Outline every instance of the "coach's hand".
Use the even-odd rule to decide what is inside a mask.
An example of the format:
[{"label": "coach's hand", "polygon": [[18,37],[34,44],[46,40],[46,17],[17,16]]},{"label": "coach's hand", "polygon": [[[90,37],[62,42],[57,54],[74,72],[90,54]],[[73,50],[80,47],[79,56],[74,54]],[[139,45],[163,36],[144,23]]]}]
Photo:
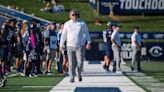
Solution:
[{"label": "coach's hand", "polygon": [[88,43],[86,46],[86,49],[89,49],[87,50],[91,49],[91,44]]},{"label": "coach's hand", "polygon": [[63,52],[63,48],[61,47],[59,48],[60,52]]}]

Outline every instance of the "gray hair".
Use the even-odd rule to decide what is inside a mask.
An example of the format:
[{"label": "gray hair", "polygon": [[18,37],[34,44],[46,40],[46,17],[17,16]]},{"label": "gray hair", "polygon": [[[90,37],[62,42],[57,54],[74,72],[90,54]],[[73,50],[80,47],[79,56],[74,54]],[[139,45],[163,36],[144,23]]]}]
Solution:
[{"label": "gray hair", "polygon": [[79,11],[76,9],[71,9],[70,14],[70,15],[75,14],[77,14],[79,18]]}]

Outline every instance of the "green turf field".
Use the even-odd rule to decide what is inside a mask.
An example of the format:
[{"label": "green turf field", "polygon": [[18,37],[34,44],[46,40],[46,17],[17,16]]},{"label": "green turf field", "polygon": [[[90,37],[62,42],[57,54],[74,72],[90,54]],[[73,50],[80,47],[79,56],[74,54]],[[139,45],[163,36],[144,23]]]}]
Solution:
[{"label": "green turf field", "polygon": [[[30,92],[48,92],[61,81],[64,77],[64,75],[62,74],[58,74],[58,71],[56,69],[56,62],[55,60],[52,64],[51,69],[51,73],[48,75],[44,74],[40,74],[36,77],[21,76],[19,73],[17,73],[14,67],[16,66],[14,64],[13,67],[12,72],[6,75],[7,79],[6,85],[7,86],[0,88],[0,92],[27,92],[25,91]],[[44,71],[44,67],[42,65],[41,70]]]},{"label": "green turf field", "polygon": [[42,76],[36,77],[30,78],[32,77],[25,77],[19,76],[11,77],[7,78],[7,84],[5,85],[8,85],[2,88],[0,88],[0,92],[27,92],[25,91],[30,92],[48,92],[50,90],[56,85],[63,79],[63,77],[58,75],[52,75],[50,76]]},{"label": "green turf field", "polygon": [[[164,16],[115,16],[111,18],[108,17],[108,15],[102,15],[98,17],[97,14],[89,4],[88,2],[81,2],[84,0],[57,0],[60,1],[56,4],[63,4],[65,8],[65,13],[59,13],[61,14],[44,12],[38,11],[46,5],[42,2],[44,0],[0,0],[0,4],[7,6],[8,5],[15,5],[19,7],[18,11],[24,8],[25,12],[30,14],[35,13],[35,17],[36,16],[52,21],[57,22],[64,22],[68,20],[68,16],[69,12],[70,9],[75,8],[79,9],[81,16],[87,23],[90,30],[91,31],[101,31],[105,29],[107,21],[113,20],[119,22],[123,27],[122,26],[122,31],[127,32],[132,31],[133,26],[137,26],[141,27],[141,31],[144,32],[164,32]],[[17,77],[13,77],[9,78],[8,77],[7,86],[3,88],[0,88],[0,92],[27,92],[25,91],[32,92],[47,92],[54,86],[63,79],[63,77],[57,76],[45,76],[34,78],[15,76]],[[143,62],[142,64],[142,68],[147,75],[153,77],[157,79],[161,82],[164,83],[164,67],[163,69],[164,63],[162,62]],[[97,16],[100,20],[101,20],[103,24],[102,26],[98,26],[94,24],[94,21]]]},{"label": "green turf field", "polygon": [[[57,0],[60,1],[56,4],[63,4],[65,8],[65,13],[59,13],[61,14],[53,13],[44,12],[38,11],[46,5],[42,2],[44,0],[0,0],[1,4],[6,5],[15,5],[19,7],[19,9],[20,11],[23,7],[25,11],[30,14],[35,13],[36,16],[49,20],[56,22],[66,22],[64,21],[68,20],[68,14],[70,9],[75,8],[79,9],[81,16],[87,23],[90,30],[91,31],[101,31],[105,29],[107,21],[112,20],[118,21],[123,27],[122,26],[122,31],[127,31],[125,32],[132,31],[133,26],[137,26],[141,27],[141,31],[148,32],[164,32],[164,16],[116,16],[112,18],[109,18],[108,15],[100,15],[102,16],[98,17],[97,14],[94,9],[90,6],[88,2],[84,2],[87,0]],[[94,24],[94,21],[96,17],[97,17],[101,20],[103,24],[102,26],[98,26]]]},{"label": "green turf field", "polygon": [[149,76],[151,76],[155,78],[161,82],[163,82],[164,84],[164,69],[163,65],[164,67],[164,62],[163,61],[159,62],[157,61],[152,62],[144,63],[142,65],[144,71],[145,69],[144,73],[145,73]]},{"label": "green turf field", "polygon": [[[6,75],[7,79],[6,86],[1,88],[0,87],[0,92],[27,92],[25,91],[30,92],[48,92],[61,81],[64,77],[64,75],[62,74],[58,74],[58,71],[56,69],[57,65],[56,67],[56,62],[55,60],[52,64],[51,68],[51,72],[53,72],[49,74],[51,75],[41,74],[40,74],[36,77],[21,76],[19,73],[17,73],[15,69],[14,70],[15,65],[13,65],[13,69],[12,69],[11,73],[10,73]],[[44,67],[42,66],[41,70],[44,71]]]},{"label": "green turf field", "polygon": [[[164,83],[164,69],[163,65],[164,67],[164,63],[162,60],[161,62],[157,61],[156,61],[145,62],[147,61],[141,63],[141,67],[144,71],[142,72],[149,76],[151,76],[163,83]],[[129,61],[127,65],[130,67],[130,63]]]}]

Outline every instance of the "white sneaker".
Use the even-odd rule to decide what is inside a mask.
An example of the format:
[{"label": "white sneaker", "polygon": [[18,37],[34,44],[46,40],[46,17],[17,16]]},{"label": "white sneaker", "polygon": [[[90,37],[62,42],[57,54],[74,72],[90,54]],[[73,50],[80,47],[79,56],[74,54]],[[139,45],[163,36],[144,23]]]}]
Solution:
[{"label": "white sneaker", "polygon": [[32,77],[34,76],[30,74],[29,77],[33,78]]},{"label": "white sneaker", "polygon": [[6,84],[6,79],[5,78],[1,80],[0,87],[4,87]]},{"label": "white sneaker", "polygon": [[20,73],[21,76],[27,76],[23,73]]},{"label": "white sneaker", "polygon": [[0,87],[2,87],[2,81],[0,79]]},{"label": "white sneaker", "polygon": [[123,72],[121,71],[116,71],[117,74],[121,74]]},{"label": "white sneaker", "polygon": [[121,64],[126,64],[126,62],[122,61],[121,60]]},{"label": "white sneaker", "polygon": [[32,76],[37,77],[39,76],[35,74]]},{"label": "white sneaker", "polygon": [[47,75],[53,75],[53,73],[49,72],[48,71]]}]

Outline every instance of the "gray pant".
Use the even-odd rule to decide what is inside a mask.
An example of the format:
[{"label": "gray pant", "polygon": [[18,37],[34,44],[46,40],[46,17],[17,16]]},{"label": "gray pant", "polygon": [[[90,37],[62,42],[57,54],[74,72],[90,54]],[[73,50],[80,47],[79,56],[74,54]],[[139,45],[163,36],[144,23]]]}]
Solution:
[{"label": "gray pant", "polygon": [[120,58],[121,60],[120,54],[120,50],[121,52],[120,48],[114,45],[112,45],[112,48],[114,57],[114,61],[116,61],[116,69],[119,70],[120,70]]},{"label": "gray pant", "polygon": [[140,69],[140,59],[141,53],[140,49],[135,48],[137,47],[132,46],[133,52],[132,54],[131,67],[135,68],[134,67],[135,60],[137,63],[137,68]]},{"label": "gray pant", "polygon": [[85,59],[85,55],[86,49],[84,46],[82,49],[82,62],[83,60],[82,65],[82,70],[83,72],[83,67]]},{"label": "gray pant", "polygon": [[76,67],[78,68],[78,75],[81,75],[82,68],[83,66],[83,61],[82,57],[83,59],[82,54],[82,48],[68,47],[67,46],[67,51],[69,66],[69,75],[71,79],[74,79]]}]

